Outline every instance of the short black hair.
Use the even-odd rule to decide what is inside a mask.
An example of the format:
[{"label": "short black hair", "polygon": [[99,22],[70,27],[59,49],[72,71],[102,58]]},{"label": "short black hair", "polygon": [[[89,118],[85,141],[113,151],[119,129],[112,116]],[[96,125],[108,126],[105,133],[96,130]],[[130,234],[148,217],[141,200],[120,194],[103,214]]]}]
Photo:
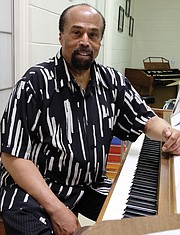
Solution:
[{"label": "short black hair", "polygon": [[66,19],[67,21],[66,17],[69,10],[76,7],[81,6],[88,6],[92,8],[101,16],[103,24],[102,33],[102,38],[105,30],[105,28],[106,24],[104,16],[96,9],[90,5],[86,3],[82,3],[78,4],[72,5],[68,7],[64,10],[60,16],[59,21],[59,31],[63,33],[64,31],[64,27],[66,23]]}]

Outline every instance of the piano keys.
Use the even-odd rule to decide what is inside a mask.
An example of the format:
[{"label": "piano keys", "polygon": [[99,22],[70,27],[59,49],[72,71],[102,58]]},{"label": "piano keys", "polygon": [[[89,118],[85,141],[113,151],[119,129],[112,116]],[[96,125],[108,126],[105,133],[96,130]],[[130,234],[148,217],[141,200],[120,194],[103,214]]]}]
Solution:
[{"label": "piano keys", "polygon": [[143,134],[135,141],[137,142],[132,143],[127,155],[114,189],[112,197],[110,199],[102,220],[112,220],[132,217],[153,215],[157,213],[158,182],[159,167],[160,157],[160,142],[158,141],[153,142],[149,139]]},{"label": "piano keys", "polygon": [[136,168],[131,187],[130,186],[129,196],[127,200],[125,211],[122,218],[128,218],[140,216],[149,216],[157,214],[158,191],[159,174],[160,154],[160,149],[161,143],[158,141],[154,141],[150,140],[146,135],[143,141],[143,143]]}]

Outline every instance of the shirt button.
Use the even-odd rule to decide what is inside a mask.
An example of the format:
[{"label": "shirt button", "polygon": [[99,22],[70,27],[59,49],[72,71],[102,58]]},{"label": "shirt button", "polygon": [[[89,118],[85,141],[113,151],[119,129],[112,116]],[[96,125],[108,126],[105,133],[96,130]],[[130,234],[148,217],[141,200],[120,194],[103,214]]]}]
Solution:
[{"label": "shirt button", "polygon": [[91,146],[91,149],[94,149],[95,147],[95,145],[93,143]]}]

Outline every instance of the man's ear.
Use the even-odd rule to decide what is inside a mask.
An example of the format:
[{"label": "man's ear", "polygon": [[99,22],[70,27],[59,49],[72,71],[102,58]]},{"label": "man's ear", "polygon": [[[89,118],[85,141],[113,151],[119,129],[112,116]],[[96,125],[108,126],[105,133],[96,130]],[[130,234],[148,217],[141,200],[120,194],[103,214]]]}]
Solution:
[{"label": "man's ear", "polygon": [[61,44],[62,35],[61,31],[60,33],[59,31],[59,41]]}]

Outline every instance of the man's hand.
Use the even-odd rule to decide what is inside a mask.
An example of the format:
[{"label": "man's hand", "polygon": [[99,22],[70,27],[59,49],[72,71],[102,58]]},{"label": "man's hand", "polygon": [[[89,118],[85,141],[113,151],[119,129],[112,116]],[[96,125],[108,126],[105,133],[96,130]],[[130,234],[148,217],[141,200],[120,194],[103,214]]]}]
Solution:
[{"label": "man's hand", "polygon": [[[68,209],[65,205],[61,205],[61,208],[60,210],[56,210],[53,214],[50,215],[51,221],[53,227],[53,231],[54,231],[56,235],[71,235],[75,233],[75,231],[76,231],[80,228],[80,224],[77,217]],[[64,206],[64,208],[62,208],[62,206]]]},{"label": "man's hand", "polygon": [[163,139],[165,142],[162,149],[165,152],[169,152],[171,154],[176,155],[180,155],[180,131],[175,129],[171,128],[168,127],[163,130],[162,135]]},{"label": "man's hand", "polygon": [[164,152],[168,152],[171,154],[176,155],[180,155],[180,131],[172,128],[168,122],[167,123],[164,119],[157,117],[159,116],[155,116],[151,118],[150,118],[146,124],[144,131],[145,134],[150,138],[154,140],[164,141],[165,142],[162,149]]}]

